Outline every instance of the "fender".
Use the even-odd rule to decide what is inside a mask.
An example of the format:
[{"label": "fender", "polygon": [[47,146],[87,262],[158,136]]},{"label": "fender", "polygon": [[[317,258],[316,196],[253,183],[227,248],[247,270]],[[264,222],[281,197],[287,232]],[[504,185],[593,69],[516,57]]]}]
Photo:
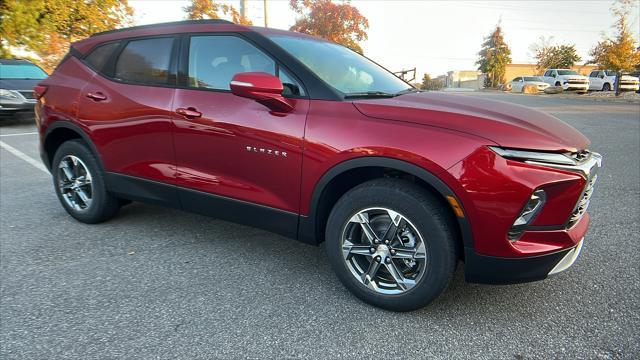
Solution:
[{"label": "fender", "polygon": [[87,143],[91,150],[93,154],[96,158],[101,169],[104,171],[104,169],[101,157],[89,135],[87,133],[83,128],[68,120],[57,120],[47,127],[44,135],[42,144],[41,157],[46,166],[50,171],[51,167],[50,161],[44,149],[44,146],[52,133],[57,129],[64,128],[72,131],[76,133]]},{"label": "fender", "polygon": [[[347,160],[336,165],[327,171],[320,179],[315,186],[312,196],[310,210],[308,216],[300,216],[298,231],[298,239],[307,243],[317,244],[320,243],[318,233],[324,230],[319,228],[316,220],[317,212],[317,208],[323,192],[332,179],[349,170],[366,167],[383,167],[401,171],[412,175],[422,180],[434,188],[442,197],[451,196],[455,198],[463,209],[464,213],[467,214],[462,203],[448,185],[426,169],[405,161],[392,158],[373,156],[368,156]],[[456,217],[460,230],[463,242],[465,248],[473,248],[473,238],[469,221],[466,215],[464,218]]]}]

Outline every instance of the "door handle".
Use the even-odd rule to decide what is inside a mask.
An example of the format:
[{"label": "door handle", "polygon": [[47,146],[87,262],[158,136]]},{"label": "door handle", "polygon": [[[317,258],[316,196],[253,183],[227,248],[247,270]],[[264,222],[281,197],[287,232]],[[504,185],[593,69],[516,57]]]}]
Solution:
[{"label": "door handle", "polygon": [[175,112],[178,114],[190,119],[202,117],[202,113],[198,111],[194,108],[192,107],[188,107],[190,108],[177,108]]},{"label": "door handle", "polygon": [[103,101],[107,99],[106,95],[102,94],[104,93],[99,92],[91,93],[91,92],[86,94],[87,97],[95,101]]}]

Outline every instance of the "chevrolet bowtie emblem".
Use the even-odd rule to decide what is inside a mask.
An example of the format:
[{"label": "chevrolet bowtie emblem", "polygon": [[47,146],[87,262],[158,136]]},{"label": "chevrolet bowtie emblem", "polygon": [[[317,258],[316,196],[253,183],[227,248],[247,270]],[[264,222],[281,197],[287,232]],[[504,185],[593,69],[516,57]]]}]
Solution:
[{"label": "chevrolet bowtie emblem", "polygon": [[263,148],[259,148],[251,146],[246,146],[246,150],[250,152],[261,153],[267,155],[279,156],[283,157],[287,157],[287,152],[283,151],[276,150]]}]

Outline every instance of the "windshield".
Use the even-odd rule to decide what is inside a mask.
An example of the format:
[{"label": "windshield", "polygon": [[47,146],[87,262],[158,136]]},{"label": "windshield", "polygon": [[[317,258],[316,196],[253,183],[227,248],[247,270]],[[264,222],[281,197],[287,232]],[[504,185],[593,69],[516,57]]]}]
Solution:
[{"label": "windshield", "polygon": [[35,65],[31,64],[0,64],[0,78],[5,79],[44,79],[48,76],[42,69]]},{"label": "windshield", "polygon": [[558,70],[558,74],[561,75],[579,75],[576,71],[570,70]]},{"label": "windshield", "polygon": [[345,47],[330,42],[290,36],[274,35],[269,38],[283,48],[306,66],[327,84],[346,95],[364,93],[384,93],[395,94],[412,87],[388,71],[357,53]]},{"label": "windshield", "polygon": [[541,80],[537,77],[524,77],[524,78],[525,81],[536,82]]}]

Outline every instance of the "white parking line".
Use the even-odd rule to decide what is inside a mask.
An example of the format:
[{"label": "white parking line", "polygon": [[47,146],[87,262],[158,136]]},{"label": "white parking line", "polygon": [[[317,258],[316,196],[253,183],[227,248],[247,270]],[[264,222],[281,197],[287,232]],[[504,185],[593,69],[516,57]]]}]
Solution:
[{"label": "white parking line", "polygon": [[6,150],[14,155],[19,158],[25,161],[31,165],[49,175],[49,172],[44,165],[40,162],[32,158],[15,148],[9,145],[2,141],[0,141],[0,147]]},{"label": "white parking line", "polygon": [[4,134],[0,134],[0,137],[6,137],[17,136],[34,135],[38,134],[38,132],[29,132],[25,133],[14,133]]}]

